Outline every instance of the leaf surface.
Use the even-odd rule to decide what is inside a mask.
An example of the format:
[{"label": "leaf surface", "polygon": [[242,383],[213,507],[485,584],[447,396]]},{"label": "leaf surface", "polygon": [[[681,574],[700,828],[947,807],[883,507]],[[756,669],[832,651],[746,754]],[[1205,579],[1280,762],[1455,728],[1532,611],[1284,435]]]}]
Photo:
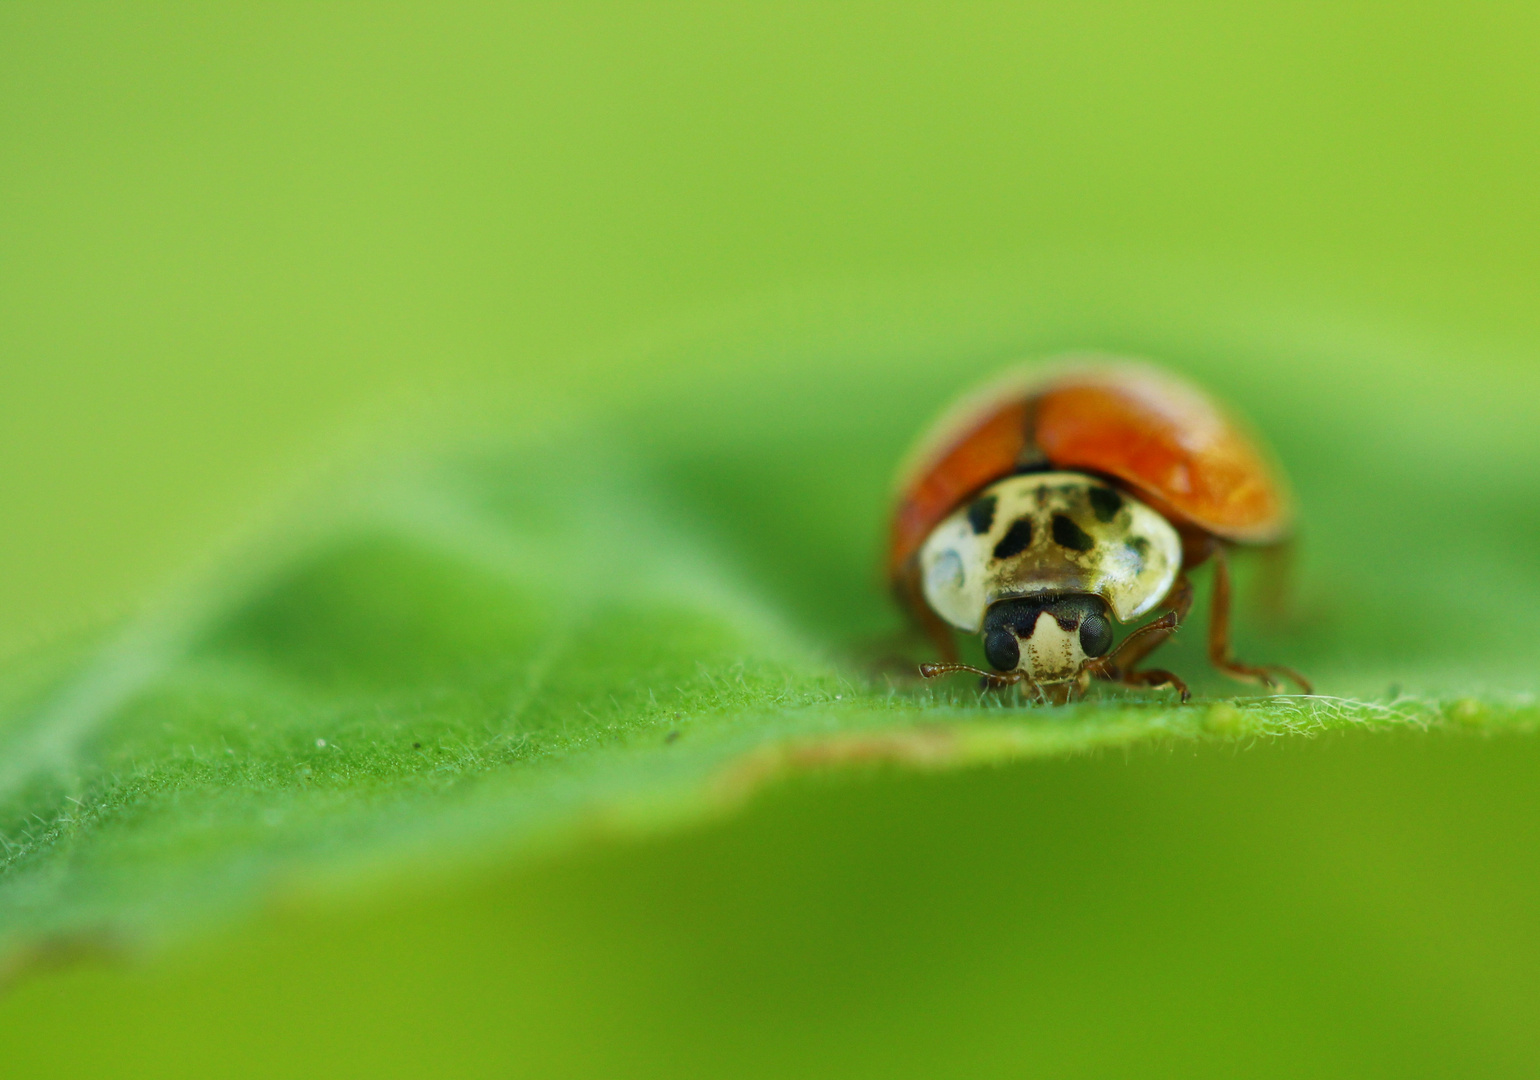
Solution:
[{"label": "leaf surface", "polygon": [[1046,708],[956,682],[925,686],[907,674],[924,647],[907,638],[875,575],[889,474],[906,441],[940,403],[924,378],[874,380],[857,366],[787,378],[733,372],[594,406],[582,424],[543,425],[530,410],[497,423],[497,437],[439,438],[337,482],[210,574],[98,640],[60,647],[10,665],[0,735],[0,937],[11,951],[41,941],[87,937],[151,941],[284,896],[467,859],[498,858],[593,832],[660,828],[730,810],[770,780],[800,770],[893,764],[927,769],[1174,740],[1250,740],[1351,727],[1532,727],[1540,718],[1529,692],[1540,597],[1540,571],[1514,538],[1512,485],[1536,472],[1534,456],[1507,455],[1502,478],[1474,472],[1482,446],[1454,447],[1436,462],[1352,421],[1365,402],[1252,401],[1296,473],[1311,530],[1295,619],[1278,628],[1241,614],[1244,655],[1299,666],[1318,680],[1319,696],[1254,697],[1205,674],[1196,630],[1161,656],[1201,691],[1194,705],[1107,690],[1072,708]]}]

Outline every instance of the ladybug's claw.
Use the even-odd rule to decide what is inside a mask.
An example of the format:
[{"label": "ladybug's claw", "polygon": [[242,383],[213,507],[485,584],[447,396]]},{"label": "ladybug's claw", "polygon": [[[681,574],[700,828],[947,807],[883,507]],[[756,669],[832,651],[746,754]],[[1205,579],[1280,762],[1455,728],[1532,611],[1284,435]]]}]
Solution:
[{"label": "ladybug's claw", "polygon": [[[1313,687],[1309,680],[1293,669],[1280,665],[1271,665],[1266,669],[1290,680],[1299,686],[1302,691],[1307,695],[1313,694]],[[1275,689],[1282,689],[1282,685],[1275,680],[1271,685]]]},{"label": "ladybug's claw", "polygon": [[1172,672],[1161,669],[1146,669],[1124,674],[1121,681],[1124,685],[1154,689],[1169,687],[1178,691],[1180,703],[1185,704],[1189,702],[1191,694],[1187,684]]},{"label": "ladybug's claw", "polygon": [[1226,659],[1224,663],[1216,665],[1222,673],[1239,680],[1257,682],[1271,692],[1280,692],[1285,688],[1279,678],[1285,678],[1297,684],[1307,695],[1313,693],[1312,685],[1304,676],[1290,668],[1280,665],[1249,665]]},{"label": "ladybug's claw", "polygon": [[1230,578],[1225,547],[1220,543],[1213,548],[1214,565],[1214,585],[1209,629],[1208,650],[1210,661],[1219,671],[1232,678],[1259,683],[1275,693],[1282,688],[1274,673],[1297,683],[1307,695],[1313,692],[1310,682],[1293,669],[1278,665],[1252,665],[1235,660],[1231,654],[1229,631],[1230,627]]}]

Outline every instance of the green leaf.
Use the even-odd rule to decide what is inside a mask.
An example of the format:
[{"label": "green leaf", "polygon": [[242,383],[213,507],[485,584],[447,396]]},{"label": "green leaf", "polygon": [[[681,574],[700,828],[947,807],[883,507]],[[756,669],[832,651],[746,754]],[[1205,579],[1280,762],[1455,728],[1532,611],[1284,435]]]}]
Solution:
[{"label": "green leaf", "polygon": [[982,362],[928,380],[918,366],[880,380],[861,366],[777,375],[709,372],[622,402],[599,398],[587,422],[555,426],[528,404],[475,436],[441,437],[339,480],[214,571],[111,634],[14,665],[5,684],[0,748],[0,939],[14,955],[46,940],[150,941],[224,919],[279,895],[559,844],[592,831],[652,830],[724,812],[787,773],[888,763],[930,769],[1171,741],[1239,741],[1347,728],[1534,727],[1540,715],[1528,692],[1540,622],[1540,571],[1515,535],[1536,513],[1506,494],[1537,471],[1534,453],[1487,456],[1510,434],[1489,424],[1484,445],[1424,447],[1425,423],[1369,429],[1355,420],[1385,388],[1354,398],[1251,397],[1298,479],[1310,531],[1297,617],[1282,629],[1241,617],[1244,655],[1300,666],[1318,680],[1319,696],[1235,696],[1239,688],[1206,675],[1194,632],[1162,656],[1202,691],[1193,705],[1105,689],[1080,706],[1050,709],[956,683],[923,686],[906,673],[924,648],[907,639],[874,571],[892,467],[915,430]]}]

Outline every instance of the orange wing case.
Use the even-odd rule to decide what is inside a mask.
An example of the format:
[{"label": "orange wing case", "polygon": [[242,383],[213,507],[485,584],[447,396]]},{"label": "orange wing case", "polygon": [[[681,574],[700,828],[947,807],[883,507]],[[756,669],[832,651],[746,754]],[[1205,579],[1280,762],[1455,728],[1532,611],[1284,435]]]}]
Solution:
[{"label": "orange wing case", "polygon": [[1117,478],[1186,533],[1195,529],[1235,542],[1266,544],[1285,538],[1291,521],[1290,501],[1279,474],[1249,434],[1196,387],[1156,369],[1136,364],[1100,363],[1053,368],[1009,376],[961,403],[938,423],[903,473],[891,532],[888,566],[890,579],[905,592],[906,567],[933,528],[974,492],[1022,467],[1042,463],[1061,469],[1085,470]]}]

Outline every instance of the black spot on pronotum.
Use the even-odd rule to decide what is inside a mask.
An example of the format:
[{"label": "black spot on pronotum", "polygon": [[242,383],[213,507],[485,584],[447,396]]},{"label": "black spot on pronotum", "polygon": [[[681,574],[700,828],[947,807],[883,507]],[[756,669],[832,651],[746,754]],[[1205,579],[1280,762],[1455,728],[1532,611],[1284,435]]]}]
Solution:
[{"label": "black spot on pronotum", "polygon": [[1081,552],[1090,551],[1095,545],[1095,541],[1070,518],[1063,514],[1055,514],[1053,518],[1052,533],[1054,541],[1062,547]]},{"label": "black spot on pronotum", "polygon": [[1133,536],[1126,541],[1125,545],[1133,554],[1137,561],[1136,573],[1142,573],[1145,568],[1150,545],[1148,539],[1142,536]]},{"label": "black spot on pronotum", "polygon": [[984,644],[986,660],[998,671],[1011,671],[1015,669],[1020,659],[1020,648],[1015,635],[1010,629],[1002,627],[991,631],[985,637]]},{"label": "black spot on pronotum", "polygon": [[971,504],[967,511],[967,517],[975,535],[981,535],[989,531],[993,524],[997,505],[997,496],[990,495],[978,499]]},{"label": "black spot on pronotum", "polygon": [[1030,518],[1022,517],[1014,522],[994,548],[993,554],[996,559],[1008,558],[1018,554],[1032,543],[1032,524]]},{"label": "black spot on pronotum", "polygon": [[1103,523],[1110,523],[1123,505],[1123,501],[1120,495],[1111,488],[1103,487],[1092,487],[1089,491],[1089,500],[1097,520]]}]

